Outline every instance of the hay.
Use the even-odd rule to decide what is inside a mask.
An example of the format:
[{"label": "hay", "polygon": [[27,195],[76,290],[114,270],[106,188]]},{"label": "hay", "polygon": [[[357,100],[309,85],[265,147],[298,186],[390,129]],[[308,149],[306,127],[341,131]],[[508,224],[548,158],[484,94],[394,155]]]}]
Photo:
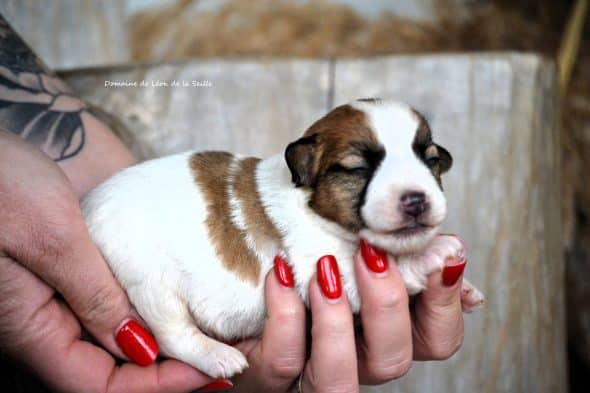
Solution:
[{"label": "hay", "polygon": [[131,44],[133,60],[148,61],[194,57],[253,56],[304,57],[308,58],[325,57],[349,57],[370,56],[395,53],[412,53],[475,50],[500,50],[504,49],[531,50],[547,52],[555,49],[560,34],[555,32],[549,38],[546,31],[514,9],[506,9],[491,5],[479,8],[469,19],[453,18],[443,5],[438,12],[443,16],[440,23],[417,22],[388,13],[383,14],[376,20],[364,19],[349,7],[324,1],[314,1],[301,4],[282,0],[235,0],[214,11],[197,12],[197,2],[189,0],[180,0],[175,5],[158,10],[151,10],[137,14],[131,20]]}]

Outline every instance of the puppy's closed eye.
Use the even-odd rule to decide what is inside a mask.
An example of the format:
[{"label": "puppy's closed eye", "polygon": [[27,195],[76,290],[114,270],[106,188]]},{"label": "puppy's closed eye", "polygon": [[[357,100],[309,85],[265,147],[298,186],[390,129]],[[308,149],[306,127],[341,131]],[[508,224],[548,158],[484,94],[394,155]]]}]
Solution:
[{"label": "puppy's closed eye", "polygon": [[349,155],[337,162],[332,164],[328,167],[327,172],[332,172],[357,173],[363,173],[370,170],[370,167],[364,158],[360,156],[356,155]]}]

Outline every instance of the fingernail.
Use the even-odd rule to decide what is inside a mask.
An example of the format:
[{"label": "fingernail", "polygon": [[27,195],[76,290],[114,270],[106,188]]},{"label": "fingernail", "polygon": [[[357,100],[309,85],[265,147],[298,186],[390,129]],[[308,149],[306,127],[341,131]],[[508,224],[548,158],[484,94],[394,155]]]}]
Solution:
[{"label": "fingernail", "polygon": [[294,286],[293,275],[291,270],[289,266],[285,260],[279,256],[275,256],[274,261],[274,269],[276,276],[278,280],[282,285],[286,287],[293,288]]},{"label": "fingernail", "polygon": [[210,392],[222,390],[225,390],[233,387],[233,383],[230,380],[226,379],[220,379],[208,384],[197,390],[199,392]]},{"label": "fingernail", "polygon": [[317,263],[317,281],[325,296],[329,299],[336,299],[340,298],[342,291],[340,276],[336,258],[332,255],[327,255],[320,258]]},{"label": "fingernail", "polygon": [[130,358],[135,363],[143,367],[151,365],[158,356],[159,348],[153,336],[144,328],[135,321],[133,320],[129,320],[119,330],[115,338],[118,345],[126,356]]},{"label": "fingernail", "polygon": [[467,261],[465,258],[457,262],[455,259],[451,258],[446,261],[446,262],[442,272],[442,280],[444,285],[449,287],[455,285],[455,284],[461,276],[465,268]]},{"label": "fingernail", "polygon": [[360,246],[361,254],[368,268],[372,271],[377,273],[381,273],[386,271],[388,267],[387,258],[386,254],[382,251],[370,245],[366,240],[362,239],[360,241]]}]

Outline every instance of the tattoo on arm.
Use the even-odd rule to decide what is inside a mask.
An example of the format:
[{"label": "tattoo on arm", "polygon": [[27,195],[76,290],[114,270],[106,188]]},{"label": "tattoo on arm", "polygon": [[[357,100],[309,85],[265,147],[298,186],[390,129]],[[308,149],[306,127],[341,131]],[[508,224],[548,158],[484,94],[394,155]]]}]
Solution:
[{"label": "tattoo on arm", "polygon": [[37,146],[57,162],[77,155],[84,146],[86,133],[81,114],[88,112],[88,106],[72,94],[67,86],[53,73],[49,70],[0,15],[0,127],[19,135]]}]

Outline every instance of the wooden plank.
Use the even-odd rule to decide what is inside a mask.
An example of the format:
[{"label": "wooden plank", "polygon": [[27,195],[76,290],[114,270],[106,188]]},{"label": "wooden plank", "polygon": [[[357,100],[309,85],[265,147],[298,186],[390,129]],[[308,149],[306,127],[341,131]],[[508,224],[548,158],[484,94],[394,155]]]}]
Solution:
[{"label": "wooden plank", "polygon": [[450,150],[455,160],[454,167],[443,180],[449,203],[449,214],[445,230],[463,235],[470,246],[467,274],[487,295],[487,304],[483,311],[466,317],[466,337],[462,350],[447,362],[416,364],[406,378],[383,387],[365,388],[365,392],[566,392],[566,370],[563,285],[564,263],[561,248],[560,188],[557,91],[554,65],[534,55],[501,54],[409,57],[389,57],[370,61],[356,60],[337,62],[335,72],[335,103],[339,104],[359,96],[378,96],[396,98],[409,103],[425,113],[431,124],[436,139]]},{"label": "wooden plank", "polygon": [[[65,74],[67,81],[88,100],[118,115],[131,130],[146,157],[168,154],[188,149],[220,149],[263,156],[280,151],[334,103],[339,104],[358,97],[383,96],[406,101],[423,112],[430,121],[436,138],[451,151],[455,159],[454,167],[444,180],[450,211],[446,229],[463,235],[470,246],[467,274],[487,295],[487,304],[483,311],[466,317],[466,337],[462,350],[447,362],[416,363],[408,376],[385,386],[365,388],[364,392],[566,392],[566,367],[564,317],[563,258],[561,253],[558,118],[555,70],[552,64],[532,55],[501,54],[477,55],[394,57],[338,61],[332,69],[327,61],[282,60],[244,61],[207,61],[129,68],[78,71]],[[110,88],[104,86],[105,80],[132,81],[174,81],[210,80],[212,87],[176,87]]]},{"label": "wooden plank", "polygon": [[0,12],[12,26],[51,69],[62,69],[124,63],[131,59],[128,47],[128,33],[126,27],[126,1],[64,0],[41,1],[37,0],[1,0],[0,5]]},{"label": "wooden plank", "polygon": [[[309,125],[326,111],[329,85],[329,61],[299,61],[295,60],[273,61],[212,61],[195,61],[174,65],[73,72],[65,75],[68,83],[85,98],[118,116],[133,132],[146,157],[165,155],[190,149],[225,150],[247,155],[266,156],[283,151],[287,143],[298,138]],[[105,87],[105,81],[146,82],[147,87]],[[182,86],[157,87],[152,85],[162,82],[171,83],[175,80]],[[193,87],[192,82],[210,82],[210,87]]]}]

